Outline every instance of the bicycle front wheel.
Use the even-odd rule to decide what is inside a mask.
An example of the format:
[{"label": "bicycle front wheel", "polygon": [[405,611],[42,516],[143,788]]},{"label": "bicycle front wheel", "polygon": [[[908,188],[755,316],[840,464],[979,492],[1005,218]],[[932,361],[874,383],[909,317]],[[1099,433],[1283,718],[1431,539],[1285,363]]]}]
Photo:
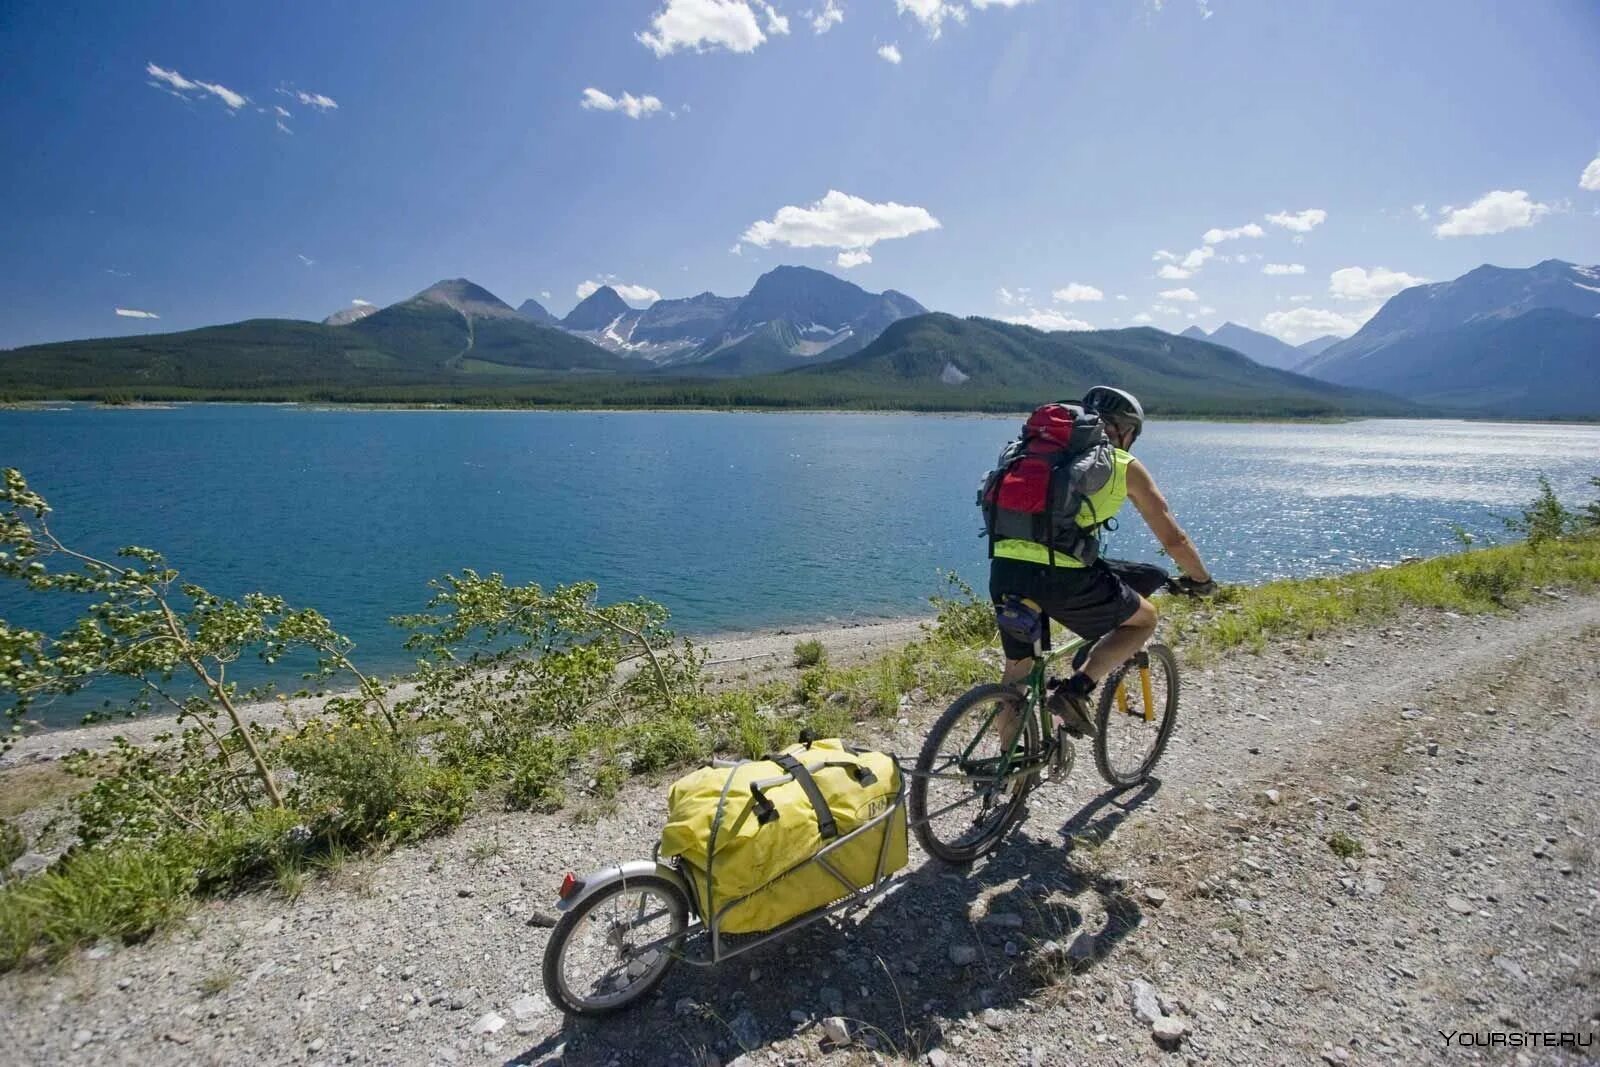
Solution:
[{"label": "bicycle front wheel", "polygon": [[[1021,694],[1012,686],[994,684],[977,686],[956,700],[935,723],[918,757],[909,792],[909,813],[921,846],[931,855],[952,864],[966,864],[993,849],[1021,812],[1025,797],[1034,782],[1031,775],[1018,773],[1014,768],[1027,766],[1043,757],[1037,721]],[[1009,751],[1020,730],[1022,736],[1014,751]]]},{"label": "bicycle front wheel", "polygon": [[1128,787],[1146,781],[1164,752],[1176,723],[1179,695],[1179,680],[1176,659],[1168,647],[1153,643],[1104,680],[1099,702],[1094,750],[1098,771],[1110,785]]}]

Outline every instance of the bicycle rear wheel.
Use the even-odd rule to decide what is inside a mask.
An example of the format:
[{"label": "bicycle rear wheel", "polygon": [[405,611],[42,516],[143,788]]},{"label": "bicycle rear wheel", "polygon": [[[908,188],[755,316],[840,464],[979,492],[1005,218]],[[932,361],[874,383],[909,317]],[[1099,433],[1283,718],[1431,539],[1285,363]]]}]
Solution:
[{"label": "bicycle rear wheel", "polygon": [[991,684],[977,686],[956,700],[933,726],[919,755],[909,791],[909,813],[921,846],[931,855],[952,864],[967,864],[996,847],[1020,812],[1034,777],[1001,772],[1001,763],[1011,741],[1001,733],[1008,714],[1021,722],[1022,738],[1009,766],[1023,765],[1042,756],[1037,720],[1015,687]]},{"label": "bicycle rear wheel", "polygon": [[[1164,752],[1176,723],[1179,695],[1179,678],[1175,657],[1168,647],[1153,643],[1104,680],[1099,702],[1094,750],[1098,771],[1110,785],[1127,787],[1146,781]],[[1149,689],[1144,686],[1147,666]]]}]

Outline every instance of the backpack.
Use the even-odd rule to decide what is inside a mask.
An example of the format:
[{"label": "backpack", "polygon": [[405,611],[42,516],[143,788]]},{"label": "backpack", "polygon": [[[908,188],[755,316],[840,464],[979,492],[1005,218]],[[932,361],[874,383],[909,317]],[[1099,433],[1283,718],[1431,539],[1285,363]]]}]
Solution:
[{"label": "backpack", "polygon": [[1107,484],[1114,470],[1113,450],[1100,417],[1075,404],[1053,403],[1039,407],[1027,419],[1019,437],[1005,446],[995,467],[984,476],[978,494],[992,557],[995,540],[1020,539],[1046,545],[1052,567],[1058,551],[1086,565],[1094,562],[1099,553],[1098,525],[1081,527],[1076,519],[1089,497]]}]

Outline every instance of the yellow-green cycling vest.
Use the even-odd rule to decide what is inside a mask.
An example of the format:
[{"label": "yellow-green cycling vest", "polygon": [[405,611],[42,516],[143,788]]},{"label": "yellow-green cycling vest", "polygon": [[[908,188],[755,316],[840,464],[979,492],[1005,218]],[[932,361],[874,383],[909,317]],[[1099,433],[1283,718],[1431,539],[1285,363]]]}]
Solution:
[{"label": "yellow-green cycling vest", "polygon": [[[1113,449],[1113,473],[1101,489],[1090,495],[1076,517],[1077,525],[1086,529],[1101,526],[1116,514],[1127,498],[1127,468],[1133,457],[1123,449]],[[1050,549],[1044,544],[1023,539],[1003,539],[995,542],[992,556],[1048,565],[1051,561]],[[1082,568],[1084,564],[1058,548],[1054,554],[1054,566],[1066,568]]]}]

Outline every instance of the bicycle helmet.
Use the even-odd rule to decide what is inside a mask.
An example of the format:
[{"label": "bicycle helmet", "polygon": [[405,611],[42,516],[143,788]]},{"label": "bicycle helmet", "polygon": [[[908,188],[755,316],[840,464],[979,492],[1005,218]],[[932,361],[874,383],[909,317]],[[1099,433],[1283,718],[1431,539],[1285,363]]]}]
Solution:
[{"label": "bicycle helmet", "polygon": [[1129,392],[1109,386],[1100,385],[1092,388],[1083,396],[1082,405],[1087,411],[1096,413],[1109,420],[1131,428],[1132,440],[1136,440],[1142,431],[1144,412],[1138,399]]}]

